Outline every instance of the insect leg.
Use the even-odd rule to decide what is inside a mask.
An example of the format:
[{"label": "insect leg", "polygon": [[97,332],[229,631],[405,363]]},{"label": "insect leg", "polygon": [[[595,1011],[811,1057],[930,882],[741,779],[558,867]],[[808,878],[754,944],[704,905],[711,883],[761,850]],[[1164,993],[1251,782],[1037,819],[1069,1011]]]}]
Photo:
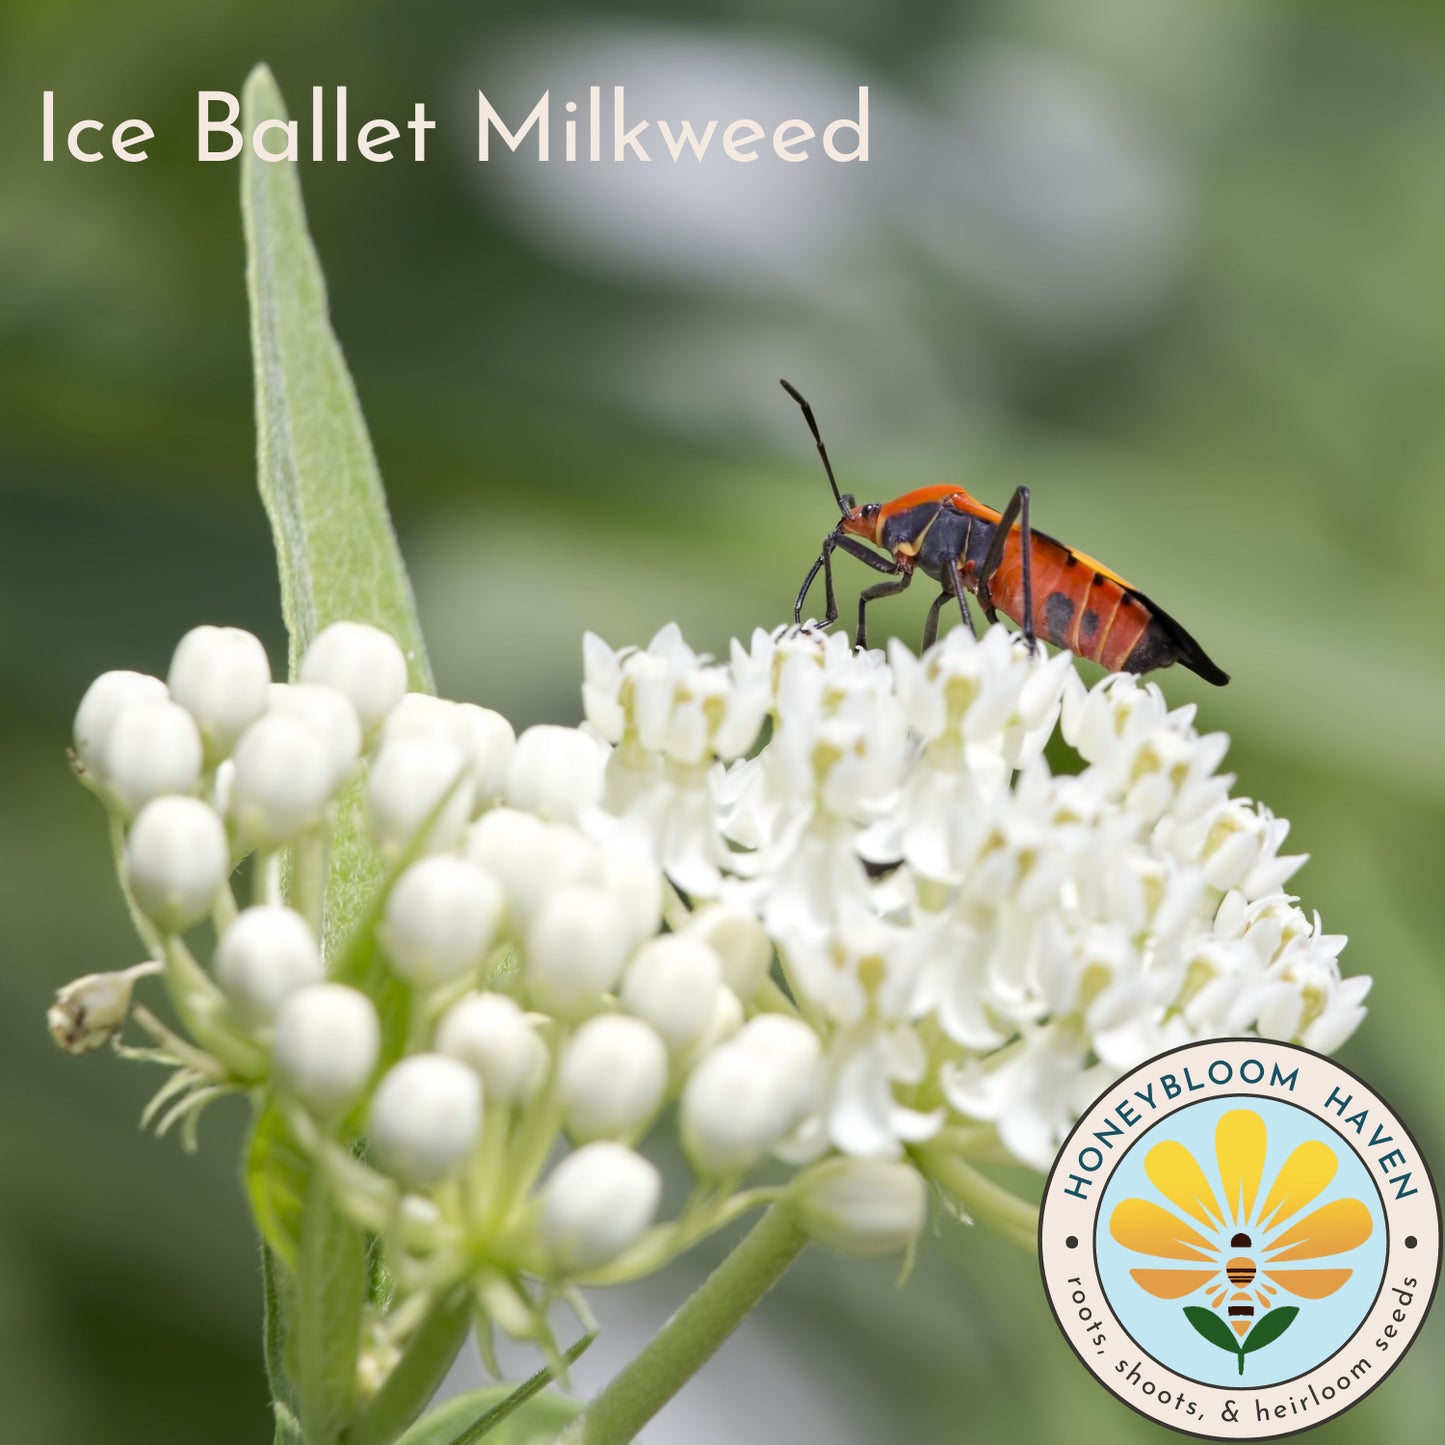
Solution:
[{"label": "insect leg", "polygon": [[938,625],[941,609],[951,600],[957,600],[964,625],[972,636],[977,637],[977,631],[966,601],[962,577],[956,563],[950,566],[943,590],[935,599],[926,618],[922,647],[925,652],[937,639]]},{"label": "insect leg", "polygon": [[949,594],[956,598],[964,622],[972,636],[977,637],[977,631],[967,604],[962,576],[959,566],[955,564],[949,568],[948,577]]},{"label": "insect leg", "polygon": [[945,589],[935,599],[930,608],[926,618],[922,641],[922,650],[926,651],[936,642],[940,612],[944,604],[952,598],[952,590]]},{"label": "insect leg", "polygon": [[838,611],[835,598],[831,560],[834,549],[840,547],[846,552],[878,571],[893,575],[903,570],[894,559],[881,556],[867,547],[863,542],[835,530],[824,539],[820,556],[809,571],[795,601],[795,624],[801,625],[803,607],[807,593],[819,570],[824,571],[826,598],[826,615],[819,628],[830,626],[837,619]]},{"label": "insect leg", "polygon": [[1022,631],[1031,649],[1036,641],[1033,622],[1032,575],[1032,536],[1029,511],[1030,493],[1028,487],[1020,486],[1015,491],[1001,516],[985,559],[979,570],[976,591],[989,623],[997,622],[997,613],[992,602],[989,585],[1001,562],[1005,545],[1017,518],[1020,531],[1020,560],[1022,577],[1023,605]]},{"label": "insect leg", "polygon": [[820,555],[809,571],[796,598],[794,611],[795,625],[801,625],[803,608],[807,594],[820,569],[825,572],[826,616],[819,626],[826,627],[835,622],[838,615],[834,591],[831,563],[831,553],[837,540],[836,534],[830,533],[823,543]]},{"label": "insect leg", "polygon": [[902,573],[896,581],[883,582],[865,590],[860,594],[858,628],[854,646],[860,649],[866,648],[866,608],[868,603],[884,596],[894,595],[903,591],[911,584],[913,574],[911,568],[905,570],[895,565],[890,569]]}]

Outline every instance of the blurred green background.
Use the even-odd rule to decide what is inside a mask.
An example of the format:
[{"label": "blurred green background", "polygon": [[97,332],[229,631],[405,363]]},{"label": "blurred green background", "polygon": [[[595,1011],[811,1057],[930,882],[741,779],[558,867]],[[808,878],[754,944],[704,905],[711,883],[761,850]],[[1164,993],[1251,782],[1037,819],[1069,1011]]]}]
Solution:
[{"label": "blurred green background", "polygon": [[[348,84],[353,117],[407,119],[420,98],[437,122],[427,163],[305,165],[302,179],[342,338],[372,427],[442,689],[529,721],[577,718],[581,629],[636,643],[672,618],[703,648],[781,621],[834,513],[804,428],[775,381],[786,374],[813,400],[844,485],[866,499],[953,479],[996,504],[1027,481],[1037,524],[1120,569],[1180,618],[1235,678],[1224,692],[1167,673],[1171,701],[1199,700],[1202,728],[1229,730],[1240,790],[1294,819],[1291,845],[1314,855],[1297,885],[1376,983],[1369,1020],[1342,1058],[1385,1093],[1445,1170],[1445,990],[1440,963],[1445,845],[1445,542],[1445,12],[1437,3],[1220,0],[882,4],[713,0],[682,17],[666,4],[102,4],[7,0],[0,22],[0,900],[5,942],[0,1019],[0,1389],[6,1439],[242,1442],[269,1438],[259,1354],[259,1282],[233,1156],[245,1120],[234,1103],[207,1116],[198,1158],[135,1131],[153,1077],[105,1056],[64,1060],[41,1027],[50,991],[74,975],[138,959],[112,880],[100,815],[65,770],[70,716],[90,677],[113,665],[163,672],[178,635],[204,620],[251,626],[284,658],[267,529],[254,491],[251,396],[235,166],[196,163],[195,91],[239,88],[253,61],[268,60],[298,114],[312,84]],[[889,1269],[810,1257],[648,1437],[658,1441],[1091,1441],[1165,1438],[1087,1379],[1053,1329],[1030,1257],[945,1222],[902,1291]],[[474,159],[476,87],[503,105],[584,91],[623,82],[634,116],[832,119],[872,87],[872,155],[867,165],[574,166]],[[1318,1433],[1322,1441],[1437,1441],[1445,1397],[1440,1316],[1386,1387]],[[40,93],[51,88],[61,119],[145,117],[159,132],[147,164],[39,162]],[[594,1302],[613,1333],[593,1352],[605,1368],[682,1296],[687,1267],[639,1294]],[[916,642],[927,597],[878,606],[874,623]],[[847,600],[864,579],[844,560]]]}]

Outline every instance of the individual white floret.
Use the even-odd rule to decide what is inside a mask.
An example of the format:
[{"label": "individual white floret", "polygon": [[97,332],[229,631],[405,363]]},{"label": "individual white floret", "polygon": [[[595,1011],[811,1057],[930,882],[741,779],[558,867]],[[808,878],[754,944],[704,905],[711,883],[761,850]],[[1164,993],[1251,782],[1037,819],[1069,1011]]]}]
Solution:
[{"label": "individual white floret", "polygon": [[84,695],[75,716],[73,733],[76,753],[87,771],[99,770],[104,748],[116,719],[126,710],[142,703],[166,701],[170,695],[165,683],[156,677],[132,671],[114,670],[101,674],[90,685]]},{"label": "individual white floret", "polygon": [[559,1063],[558,1096],[565,1126],[575,1142],[586,1142],[603,1138],[632,1142],[655,1115],[663,1100],[668,1076],[667,1050],[658,1034],[640,1019],[612,1014],[596,1016],[583,1024],[564,1046]]},{"label": "individual white floret", "polygon": [[628,1012],[652,1025],[672,1053],[683,1053],[699,1040],[712,1021],[723,969],[716,953],[689,933],[660,936],[642,945],[628,965],[619,994],[622,1005]]},{"label": "individual white floret", "polygon": [[510,723],[497,712],[471,704],[449,701],[425,694],[408,693],[386,718],[381,734],[385,743],[404,737],[428,737],[447,742],[467,757],[474,788],[475,803],[478,808],[488,806],[504,794],[516,735]]},{"label": "individual white floret", "polygon": [[276,1017],[273,1044],[273,1062],[278,1081],[308,1108],[325,1117],[339,1112],[361,1095],[375,1070],[380,1050],[380,1026],[375,1007],[365,993],[341,984],[325,982],[303,987],[287,997]]},{"label": "individual white floret", "polygon": [[161,700],[129,706],[115,718],[102,753],[101,773],[113,794],[128,814],[136,812],[151,800],[168,794],[184,794],[193,791],[199,782],[203,761],[201,737],[192,716],[175,702]]},{"label": "individual white floret", "polygon": [[259,1027],[270,1023],[286,998],[300,988],[323,980],[324,968],[315,936],[306,920],[293,909],[278,905],[257,905],[241,911],[222,934],[217,947],[215,967],[217,980],[244,1024]]},{"label": "individual white floret", "polygon": [[540,724],[524,731],[517,739],[508,768],[506,795],[508,804],[552,821],[576,822],[581,815],[598,804],[602,798],[608,750],[601,742],[576,729]]},{"label": "individual white floret", "polygon": [[233,752],[234,771],[230,788],[231,814],[240,838],[251,844],[277,845],[322,822],[335,785],[335,770],[323,741],[311,727],[292,717],[267,713],[246,730]]},{"label": "individual white floret", "polygon": [[364,731],[370,733],[402,698],[408,689],[406,659],[395,640],[379,629],[364,623],[344,621],[329,625],[309,644],[298,669],[298,681],[332,687],[345,694],[354,706]]},{"label": "individual white floret", "polygon": [[[532,814],[505,807],[490,810],[468,828],[464,848],[466,856],[492,873],[500,881],[507,895],[512,928],[519,934],[525,933],[543,901],[551,894],[569,885],[600,883],[607,862],[601,850],[568,825],[547,824]],[[617,889],[622,904],[629,895]]]},{"label": "individual white floret", "polygon": [[722,980],[742,1001],[750,1001],[768,975],[773,957],[773,944],[761,922],[752,915],[726,905],[713,905],[698,910],[687,925],[686,935],[708,946],[718,957],[722,965]]},{"label": "individual white floret", "polygon": [[663,874],[655,862],[632,853],[615,851],[601,851],[595,881],[619,906],[634,944],[638,944],[658,933],[662,920]]},{"label": "individual white floret", "polygon": [[436,1033],[435,1048],[439,1052],[461,1060],[480,1074],[489,1103],[520,1104],[532,1097],[544,1077],[550,1057],[545,1044],[518,1004],[506,995],[485,992],[469,995],[452,1006],[441,1020]]},{"label": "individual white floret", "polygon": [[684,1148],[701,1176],[724,1179],[746,1171],[766,1156],[802,1123],[819,1103],[823,1080],[820,1044],[816,1035],[799,1021],[766,1014],[749,1022],[735,1038],[707,1054],[690,1074],[681,1099],[680,1128]]},{"label": "individual white floret", "polygon": [[465,755],[449,744],[429,738],[405,737],[384,744],[372,765],[367,782],[366,794],[371,829],[384,854],[394,855],[419,846],[425,851],[445,851],[460,841],[472,809],[473,789]]},{"label": "individual white floret", "polygon": [[361,727],[354,707],[346,695],[334,688],[308,683],[284,684],[272,684],[269,693],[268,711],[273,715],[291,718],[310,728],[323,743],[331,773],[331,789],[334,794],[352,775],[360,755],[362,742]]},{"label": "individual white floret", "polygon": [[832,1158],[813,1166],[797,1179],[788,1192],[801,1228],[814,1240],[849,1256],[874,1257],[896,1253],[910,1246],[921,1232],[926,1216],[927,1188],[923,1178],[911,1164],[864,1158]]},{"label": "individual white floret", "polygon": [[368,1128],[369,1141],[381,1166],[406,1183],[417,1186],[435,1183],[455,1170],[476,1145],[481,1134],[483,1093],[480,1077],[462,1062],[440,1054],[415,1054],[397,1063],[380,1079],[370,1105]]},{"label": "individual white floret", "polygon": [[437,854],[411,865],[403,872],[387,899],[382,937],[395,971],[415,984],[431,985],[451,980],[481,966],[500,930],[506,909],[502,887],[485,869],[463,857]]},{"label": "individual white floret", "polygon": [[266,710],[271,679],[269,661],[260,640],[246,630],[227,627],[202,626],[192,629],[180,641],[173,656],[167,680],[172,698],[191,713],[200,730],[208,763],[214,764],[227,755],[242,732]]},{"label": "individual white floret", "polygon": [[574,1150],[555,1167],[542,1189],[539,1228],[557,1274],[586,1272],[608,1263],[641,1238],[654,1220],[661,1195],[661,1178],[655,1166],[623,1145],[599,1140]]},{"label": "individual white floret", "polygon": [[607,894],[591,887],[568,887],[547,897],[525,936],[524,975],[532,1001],[540,1011],[567,1020],[591,1014],[619,980],[632,945],[621,910]]},{"label": "individual white floret", "polygon": [[478,809],[492,804],[505,795],[510,767],[516,744],[516,735],[512,724],[498,712],[469,703],[459,703],[458,708],[466,723],[469,735],[476,805]]},{"label": "individual white floret", "polygon": [[198,799],[169,795],[150,802],[140,811],[127,834],[125,852],[125,876],[140,909],[166,932],[180,932],[206,914],[230,872],[230,853],[224,825],[215,811]]}]

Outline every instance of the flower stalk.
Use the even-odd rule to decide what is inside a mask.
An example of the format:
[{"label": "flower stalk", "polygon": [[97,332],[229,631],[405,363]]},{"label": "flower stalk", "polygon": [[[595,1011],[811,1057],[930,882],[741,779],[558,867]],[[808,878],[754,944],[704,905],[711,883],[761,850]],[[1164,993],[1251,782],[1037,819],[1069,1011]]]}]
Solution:
[{"label": "flower stalk", "polygon": [[558,1445],[626,1445],[697,1372],[776,1283],[808,1241],[789,1209],[780,1203],[769,1208],[749,1232],[655,1336],[561,1434]]}]

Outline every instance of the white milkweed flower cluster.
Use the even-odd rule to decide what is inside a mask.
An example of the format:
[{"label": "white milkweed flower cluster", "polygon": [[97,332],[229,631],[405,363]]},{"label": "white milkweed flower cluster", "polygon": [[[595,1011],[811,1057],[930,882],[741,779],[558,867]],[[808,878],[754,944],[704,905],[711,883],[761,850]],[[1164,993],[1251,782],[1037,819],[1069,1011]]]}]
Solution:
[{"label": "white milkweed flower cluster", "polygon": [[[962,1145],[1045,1169],[1075,1116],[1109,1080],[1155,1052],[1198,1038],[1255,1031],[1327,1052],[1341,1045],[1363,1017],[1368,978],[1342,978],[1336,959],[1343,944],[1283,890],[1305,858],[1279,854],[1288,826],[1261,805],[1230,797],[1223,734],[1197,734],[1192,706],[1169,710],[1157,685],[1116,675],[1087,690],[1067,653],[1042,660],[1000,627],[977,640],[957,629],[920,659],[896,641],[884,652],[855,652],[841,635],[759,633],[721,665],[695,655],[670,626],[644,650],[616,652],[588,637],[584,694],[589,724],[612,745],[602,810],[588,826],[653,857],[705,921],[712,906],[759,919],[774,944],[791,1004],[818,1040],[824,1080],[819,1100],[788,1145],[794,1159],[825,1154],[927,1163]],[[1056,729],[1074,756],[1062,771],[1044,753]]]},{"label": "white milkweed flower cluster", "polygon": [[[87,976],[61,991],[50,1017],[56,1041],[77,1054],[119,1036],[132,1018],[158,1047],[126,1052],[174,1067],[150,1114],[163,1131],[225,1093],[253,1092],[288,1146],[306,1155],[355,1224],[384,1242],[395,1293],[370,1330],[361,1388],[375,1390],[424,1302],[466,1285],[478,1316],[517,1336],[548,1341],[546,1308],[557,1291],[644,1275],[754,1205],[781,1200],[814,1239],[861,1256],[906,1250],[923,1226],[929,1179],[978,1214],[1000,1193],[966,1162],[1015,1160],[1043,1170],[1076,1114],[1109,1079],[1150,1054],[1195,1038],[1252,1031],[1330,1050],[1361,1020],[1368,979],[1340,977],[1335,938],[1283,890],[1303,859],[1278,853],[1288,826],[1261,806],[1230,797],[1222,736],[1195,733],[1192,707],[1168,711],[1156,686],[1117,676],[1086,691],[1066,654],[1044,661],[996,627],[977,641],[957,629],[920,659],[903,648],[856,654],[843,638],[790,629],[735,645],[725,664],[696,655],[670,626],[641,651],[585,639],[584,727],[514,729],[491,710],[407,692],[407,662],[391,637],[362,623],[335,623],[313,640],[292,684],[274,683],[260,642],[236,629],[198,628],[181,640],[167,680],[115,671],[95,680],[75,717],[75,770],[110,812],[123,882],[150,958],[123,973]],[[363,818],[375,891],[349,936],[330,913],[355,853],[330,844]],[[663,1177],[646,1152],[654,1124],[672,1121],[695,1180],[685,1203],[662,1219]],[[132,1000],[136,984],[161,975],[181,1031]],[[258,1224],[284,1260],[283,1211],[258,1208]],[[1066,772],[1044,750],[1057,736],[1073,753]]]}]

